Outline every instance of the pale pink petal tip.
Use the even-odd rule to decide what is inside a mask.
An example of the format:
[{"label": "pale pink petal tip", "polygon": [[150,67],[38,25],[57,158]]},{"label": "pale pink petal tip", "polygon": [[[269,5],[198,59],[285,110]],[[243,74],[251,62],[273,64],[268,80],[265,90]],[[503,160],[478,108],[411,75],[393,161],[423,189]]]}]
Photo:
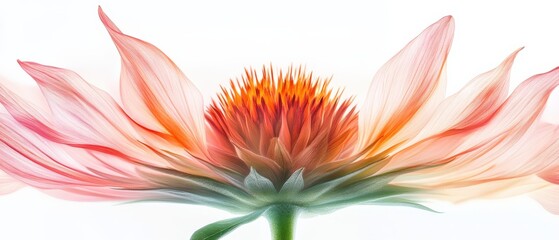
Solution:
[{"label": "pale pink petal tip", "polygon": [[0,195],[5,194],[11,193],[19,189],[23,186],[23,184],[7,175],[7,174],[1,171],[0,172]]},{"label": "pale pink petal tip", "polygon": [[545,209],[553,214],[559,215],[559,186],[555,185],[554,186],[550,186],[546,188],[544,188],[533,193],[532,194],[531,196],[539,202]]}]

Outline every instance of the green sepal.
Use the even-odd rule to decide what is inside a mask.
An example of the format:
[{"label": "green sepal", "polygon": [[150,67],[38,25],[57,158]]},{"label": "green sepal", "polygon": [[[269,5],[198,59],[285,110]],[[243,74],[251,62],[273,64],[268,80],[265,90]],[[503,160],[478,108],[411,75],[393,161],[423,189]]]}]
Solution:
[{"label": "green sepal", "polygon": [[304,188],[304,183],[303,174],[304,168],[299,168],[301,169],[296,170],[285,182],[282,186],[279,192],[281,194],[286,195],[284,194],[290,195],[295,194],[299,192]]},{"label": "green sepal", "polygon": [[261,211],[254,212],[244,216],[223,220],[212,223],[201,228],[193,233],[190,239],[193,240],[216,240],[224,236],[241,225],[245,224],[249,222],[253,221],[262,215],[264,211],[260,210]]},{"label": "green sepal", "polygon": [[277,191],[273,183],[267,178],[261,175],[253,168],[251,168],[250,171],[249,175],[245,178],[244,183],[245,186],[248,191],[253,194],[260,195],[271,195],[276,193]]}]

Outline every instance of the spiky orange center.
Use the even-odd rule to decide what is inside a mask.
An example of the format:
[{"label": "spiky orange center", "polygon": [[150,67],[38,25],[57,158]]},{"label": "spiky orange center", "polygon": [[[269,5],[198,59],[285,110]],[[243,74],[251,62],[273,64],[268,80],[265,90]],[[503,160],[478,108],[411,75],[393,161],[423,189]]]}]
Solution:
[{"label": "spiky orange center", "polygon": [[280,181],[299,168],[311,170],[324,163],[335,161],[350,154],[357,136],[357,114],[351,103],[351,99],[340,100],[341,91],[333,92],[328,85],[330,81],[314,78],[311,73],[307,74],[302,68],[288,70],[275,75],[271,69],[264,68],[260,76],[253,70],[247,70],[245,75],[239,80],[230,82],[230,89],[222,88],[223,92],[211,103],[206,116],[210,129],[209,146],[210,152],[217,163],[239,172],[245,172],[251,167],[273,179]]}]

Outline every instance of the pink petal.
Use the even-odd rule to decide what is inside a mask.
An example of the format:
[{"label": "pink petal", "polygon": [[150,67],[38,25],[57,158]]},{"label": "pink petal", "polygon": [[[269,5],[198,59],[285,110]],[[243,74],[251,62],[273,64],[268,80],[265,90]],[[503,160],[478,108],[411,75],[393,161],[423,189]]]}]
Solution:
[{"label": "pink petal", "polygon": [[22,187],[23,185],[22,183],[14,179],[4,172],[0,170],[0,195],[5,194],[7,194],[15,191]]},{"label": "pink petal", "polygon": [[[447,16],[430,26],[383,66],[374,77],[362,110],[359,117],[360,149],[370,147],[374,148],[378,151],[407,140],[417,134],[429,114],[438,103],[438,98],[444,90],[444,67],[452,40],[454,25],[452,17]],[[395,138],[394,136],[409,124],[407,128]]]},{"label": "pink petal", "polygon": [[[506,98],[508,82],[511,66],[519,50],[514,52],[497,67],[494,69],[478,76],[471,81],[457,93],[445,99],[437,108],[428,122],[414,139],[408,143],[408,148],[397,154],[391,160],[384,170],[415,166],[423,164],[427,161],[446,159],[447,155],[449,154],[462,143],[463,138],[465,138],[477,128],[488,122]],[[415,144],[412,148],[409,146]],[[422,156],[421,158],[415,156]]]},{"label": "pink petal", "polygon": [[[33,109],[29,107],[23,111],[10,111],[16,120],[36,131],[44,137],[60,143],[72,145],[92,145],[109,148],[134,156],[141,157],[138,153],[149,154],[142,142],[146,141],[143,136],[148,137],[149,133],[142,132],[128,117],[109,94],[87,83],[77,74],[69,70],[46,66],[30,62],[19,62],[23,69],[36,80],[39,85],[51,111],[48,119],[42,119],[37,113],[32,114]],[[25,104],[17,101],[5,104],[9,110],[15,109],[14,104],[22,106]],[[144,163],[161,167],[166,166],[163,162],[152,161]],[[18,98],[12,94],[13,100]],[[149,160],[158,160],[156,157]]]},{"label": "pink petal", "polygon": [[99,7],[99,15],[122,57],[121,88],[122,99],[126,112],[137,122],[148,128],[159,131],[165,131],[173,135],[191,154],[201,157],[205,152],[205,129],[203,99],[201,94],[193,84],[167,56],[154,46],[141,40],[123,34],[104,13]]},{"label": "pink petal", "polygon": [[[540,177],[551,183],[559,185],[559,147],[555,147],[555,148],[549,150],[551,151],[555,150],[554,160],[555,160],[549,167],[540,173],[539,174]],[[558,142],[556,145],[559,145],[559,139]]]},{"label": "pink petal", "polygon": [[[23,127],[7,116],[3,116],[0,120],[0,154],[2,158],[0,162],[0,169],[6,172],[23,183],[41,189],[59,189],[64,191],[71,192],[75,189],[90,189],[93,197],[100,194],[110,198],[110,193],[116,193],[115,189],[150,189],[155,186],[138,175],[136,169],[140,167],[123,159],[112,156],[105,156],[80,148],[75,148],[51,142]],[[113,196],[119,199],[124,196]]]},{"label": "pink petal", "polygon": [[[499,107],[486,124],[481,127],[473,129],[462,129],[450,130],[423,140],[393,155],[389,160],[389,164],[384,168],[383,172],[396,169],[446,163],[451,161],[460,156],[466,154],[474,155],[484,153],[500,144],[508,148],[518,141],[520,137],[526,133],[542,112],[546,102],[553,89],[559,85],[559,68],[546,73],[534,76],[523,82],[503,104]],[[470,158],[471,161],[483,161],[483,157]]]},{"label": "pink petal", "polygon": [[551,167],[545,171],[539,174],[542,178],[552,183],[557,184],[559,185],[559,158],[556,163]]},{"label": "pink petal", "polygon": [[[430,144],[431,149],[425,148],[415,150],[420,152],[416,157],[425,160],[422,164],[444,164],[403,175],[396,179],[392,184],[433,190],[437,198],[442,196],[453,201],[461,201],[484,197],[506,197],[531,192],[553,183],[552,175],[553,167],[559,165],[559,126],[538,121],[544,108],[547,99],[553,89],[559,85],[559,69],[555,69],[547,73],[537,75],[523,82],[497,111],[487,124],[465,136],[462,143],[451,147],[443,148],[442,144],[449,144],[442,139],[436,140],[434,144]],[[551,211],[556,211],[557,207],[552,202],[557,196],[547,194],[539,200]],[[426,151],[436,151],[438,155],[429,159],[424,156]],[[542,180],[538,175],[542,177],[547,181]]]},{"label": "pink petal", "polygon": [[551,185],[550,183],[550,185],[546,187],[532,193],[531,196],[535,199],[548,211],[554,214],[558,214],[559,216],[559,186],[557,185]]},{"label": "pink petal", "polygon": [[469,135],[467,138],[455,152],[461,152],[489,142],[498,142],[512,140],[516,139],[527,133],[531,127],[538,131],[538,126],[533,126],[540,117],[545,107],[547,100],[551,93],[559,84],[559,68],[556,68],[546,73],[536,75],[526,80],[518,86],[515,90],[497,110],[489,121],[483,127]]},{"label": "pink petal", "polygon": [[[18,121],[50,140],[76,147],[85,148],[118,156],[139,164],[160,167],[171,167],[182,172],[212,176],[212,172],[199,160],[194,158],[181,147],[172,142],[172,138],[143,128],[133,121],[128,116],[109,94],[87,83],[77,74],[69,70],[27,62],[20,62],[21,66],[37,81],[48,104],[52,113],[47,120],[43,118],[31,108],[18,99],[15,94],[2,94],[5,98],[14,100],[5,105],[10,109],[20,109],[10,111]],[[162,158],[161,155],[168,152],[184,156],[179,162],[171,158]]]},{"label": "pink petal", "polygon": [[476,77],[472,80],[457,93],[445,99],[440,105],[430,119],[430,120],[415,139],[420,139],[451,129],[465,129],[478,127],[489,121],[495,112],[506,99],[508,92],[508,84],[510,75],[510,71],[515,58],[521,49],[519,49],[510,55],[497,67]]},{"label": "pink petal", "polygon": [[461,186],[471,186],[489,182],[531,176],[540,173],[559,160],[559,126],[541,123],[537,123],[532,126],[522,137],[500,138],[474,150],[460,155],[454,156],[452,161],[441,166],[409,174],[408,177],[404,176],[399,179],[400,183],[407,182],[406,186],[414,185],[423,188],[431,188],[436,189],[449,188]]},{"label": "pink petal", "polygon": [[464,173],[470,172],[464,180],[473,182],[476,181],[490,181],[500,179],[522,177],[537,174],[543,171],[556,162],[559,162],[559,126],[550,124],[541,123],[537,122],[522,136],[517,138],[510,138],[501,142],[492,148],[480,154],[466,154],[460,157],[465,160],[458,159],[455,161],[467,163],[460,167],[460,171]]}]

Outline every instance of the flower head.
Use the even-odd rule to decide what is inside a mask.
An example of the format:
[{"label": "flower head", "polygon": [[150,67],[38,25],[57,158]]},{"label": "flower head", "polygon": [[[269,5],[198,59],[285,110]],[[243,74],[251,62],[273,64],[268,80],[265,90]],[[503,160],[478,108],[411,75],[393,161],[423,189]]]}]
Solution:
[{"label": "flower head", "polygon": [[405,205],[430,210],[424,203],[433,200],[461,201],[485,197],[498,197],[530,193],[552,212],[559,213],[555,202],[559,197],[559,126],[540,120],[547,98],[559,83],[559,69],[530,77],[508,95],[508,80],[512,63],[519,50],[514,52],[495,68],[478,76],[454,95],[445,97],[445,68],[454,30],[453,18],[445,17],[430,26],[385,64],[374,77],[364,104],[359,106],[342,97],[341,91],[330,88],[328,79],[317,78],[300,66],[281,71],[265,67],[261,73],[251,69],[239,80],[233,81],[207,107],[195,86],[167,56],[151,44],[125,34],[99,9],[100,16],[122,58],[121,104],[105,92],[88,83],[72,71],[30,62],[19,62],[21,66],[39,85],[49,108],[45,110],[35,106],[0,84],[0,100],[6,111],[0,115],[0,168],[7,175],[0,175],[0,193],[11,192],[24,183],[59,197],[89,200],[139,200],[172,201],[208,205],[248,215],[211,224],[194,233],[192,239],[216,239],[242,224],[264,215],[269,219],[276,239],[290,239],[297,214],[304,211],[322,212],[360,203]]},{"label": "flower head", "polygon": [[357,137],[357,114],[350,100],[341,100],[339,91],[334,93],[328,86],[328,82],[313,78],[312,74],[308,74],[301,68],[295,70],[290,68],[286,73],[280,72],[276,77],[272,69],[265,68],[260,76],[254,71],[247,71],[241,82],[231,82],[231,90],[224,89],[218,98],[220,102],[213,102],[207,112],[208,132],[208,142],[210,154],[215,161],[225,167],[246,175],[251,167],[271,180],[276,185],[281,184],[294,172],[301,168],[311,173],[325,164],[334,162],[352,155]]}]

